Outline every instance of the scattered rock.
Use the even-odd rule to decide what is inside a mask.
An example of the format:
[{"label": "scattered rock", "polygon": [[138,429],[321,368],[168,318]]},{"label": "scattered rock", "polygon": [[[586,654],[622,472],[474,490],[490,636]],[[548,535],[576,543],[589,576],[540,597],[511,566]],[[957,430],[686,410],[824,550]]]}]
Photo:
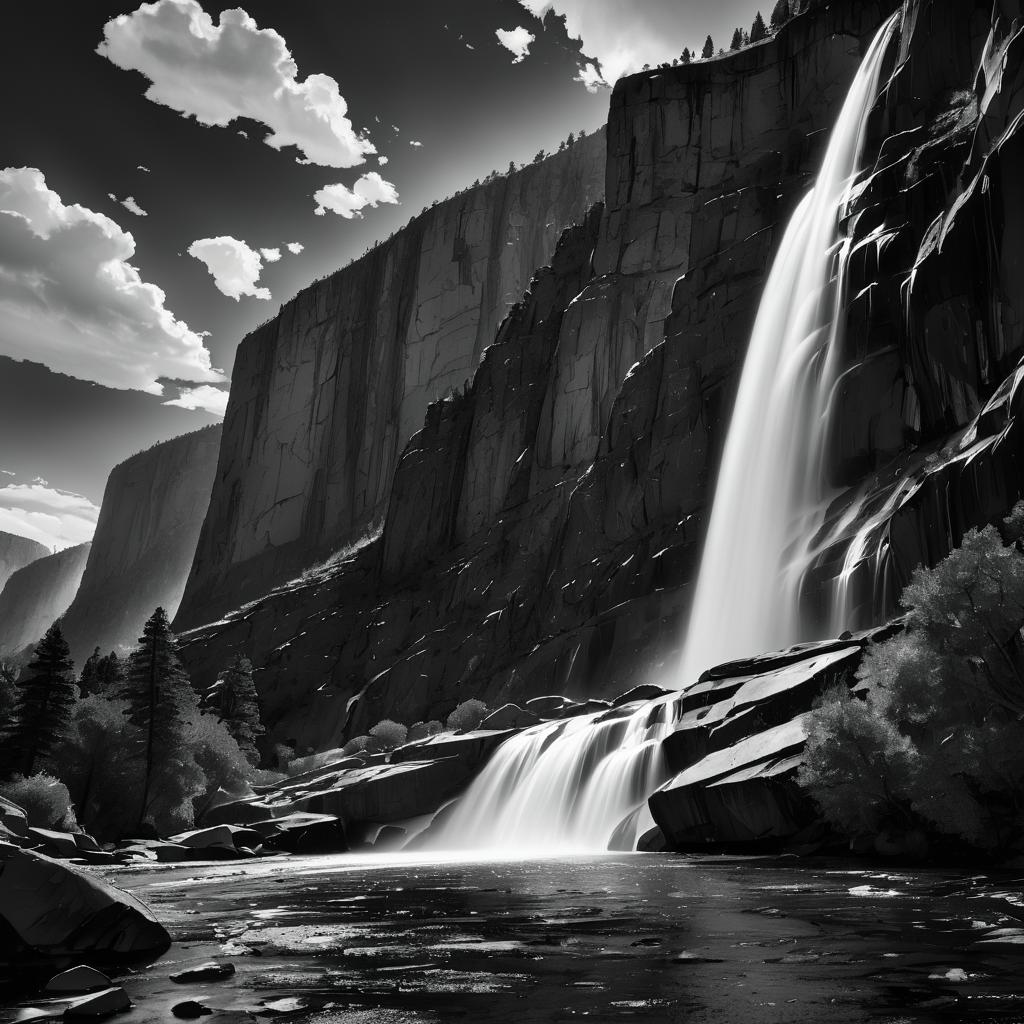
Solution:
[{"label": "scattered rock", "polygon": [[169,976],[171,981],[181,984],[193,982],[214,981],[223,980],[235,974],[235,966],[229,962],[221,963],[211,961]]},{"label": "scattered rock", "polygon": [[64,1011],[63,1019],[67,1021],[82,1021],[99,1020],[130,1009],[132,1003],[121,987],[112,987],[88,996],[74,1003]]},{"label": "scattered rock", "polygon": [[670,693],[671,691],[651,683],[647,683],[636,686],[615,698],[611,702],[611,707],[618,707],[635,702],[652,700]]},{"label": "scattered rock", "polygon": [[221,824],[212,827],[185,832],[169,837],[169,841],[190,848],[209,852],[214,851],[231,855],[251,856],[253,849],[261,845],[262,839],[259,833],[252,829],[230,824]]},{"label": "scattered rock", "polygon": [[44,988],[44,992],[52,994],[67,993],[73,994],[82,993],[88,993],[111,987],[110,979],[96,969],[87,966],[79,965],[63,972],[51,978]]},{"label": "scattered rock", "polygon": [[722,959],[707,957],[687,951],[682,951],[667,961],[668,963],[681,964],[717,964],[725,962]]},{"label": "scattered rock", "polygon": [[189,1000],[176,1004],[172,1008],[172,1014],[176,1017],[182,1019],[196,1019],[200,1017],[213,1014],[213,1012],[210,1008],[195,1000]]}]

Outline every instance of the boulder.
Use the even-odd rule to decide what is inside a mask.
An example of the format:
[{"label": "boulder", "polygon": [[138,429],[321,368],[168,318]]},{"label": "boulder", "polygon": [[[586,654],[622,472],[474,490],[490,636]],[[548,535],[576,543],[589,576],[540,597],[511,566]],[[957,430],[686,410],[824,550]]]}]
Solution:
[{"label": "boulder", "polygon": [[579,706],[576,702],[560,695],[549,695],[534,698],[527,701],[525,705],[526,710],[543,719],[557,719],[565,717],[570,710]]},{"label": "boulder", "polygon": [[86,1021],[101,1020],[130,1009],[132,1004],[123,989],[115,986],[77,1000],[65,1009],[63,1016],[64,1021]]},{"label": "boulder", "polygon": [[0,924],[5,925],[10,937],[0,956],[9,964],[45,957],[58,964],[88,964],[117,967],[156,959],[170,947],[170,936],[140,900],[81,869],[31,851],[0,842]]},{"label": "boulder", "polygon": [[618,707],[635,702],[653,700],[673,692],[652,683],[645,683],[636,686],[615,698],[611,702],[611,706]]},{"label": "boulder", "polygon": [[186,1000],[173,1006],[171,1012],[176,1018],[183,1019],[197,1019],[203,1016],[210,1015],[214,1012],[210,1008],[195,1000]]},{"label": "boulder", "polygon": [[269,848],[295,854],[307,854],[344,852],[349,848],[344,822],[334,815],[295,812],[286,816],[252,823],[251,828],[262,836],[264,845]]},{"label": "boulder", "polygon": [[185,832],[171,837],[169,841],[191,849],[232,854],[243,856],[251,856],[254,849],[261,845],[262,837],[258,832],[250,828],[227,824]]},{"label": "boulder", "polygon": [[491,730],[482,728],[472,732],[460,734],[445,733],[407,744],[394,750],[391,755],[391,764],[409,761],[422,761],[455,758],[470,769],[482,766],[496,748],[514,733],[514,729]]},{"label": "boulder", "polygon": [[508,703],[500,707],[487,716],[480,725],[481,730],[494,730],[523,729],[538,723],[540,719],[537,714],[526,710],[513,703]]},{"label": "boulder", "polygon": [[5,798],[0,795],[0,823],[9,833],[21,837],[28,837],[29,829],[26,812],[20,806]]},{"label": "boulder", "polygon": [[224,980],[234,975],[235,971],[234,965],[229,962],[210,961],[171,975],[170,980],[176,983],[181,984],[196,982],[217,981]]},{"label": "boulder", "polygon": [[80,965],[69,969],[51,978],[44,988],[44,992],[48,994],[76,994],[93,992],[111,987],[110,979],[98,970],[84,965]]},{"label": "boulder", "polygon": [[116,855],[120,857],[142,858],[163,863],[177,863],[201,859],[202,855],[199,850],[176,843],[158,840],[141,840],[132,840],[118,847]]},{"label": "boulder", "polygon": [[61,858],[74,858],[79,856],[81,852],[72,834],[64,832],[29,826],[29,838],[44,846],[44,852],[50,856]]}]

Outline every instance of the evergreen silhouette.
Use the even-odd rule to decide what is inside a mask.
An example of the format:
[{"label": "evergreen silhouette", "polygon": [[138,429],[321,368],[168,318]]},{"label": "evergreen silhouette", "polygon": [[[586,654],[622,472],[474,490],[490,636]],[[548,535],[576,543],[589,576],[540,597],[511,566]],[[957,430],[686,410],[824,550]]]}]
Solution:
[{"label": "evergreen silhouette", "polygon": [[218,719],[222,722],[252,765],[257,765],[260,759],[256,746],[256,738],[265,732],[260,716],[257,694],[252,674],[252,665],[248,658],[238,654],[227,670],[208,690],[207,705],[216,712]]},{"label": "evergreen silhouette", "polygon": [[789,0],[778,0],[771,14],[770,22],[772,30],[777,30],[788,21],[791,15],[790,3]]},{"label": "evergreen silhouette", "polygon": [[120,659],[115,651],[111,651],[109,654],[100,659],[97,668],[98,693],[110,696],[120,695],[126,684],[127,680],[125,662]]},{"label": "evergreen silhouette", "polygon": [[739,50],[743,45],[743,34],[741,28],[736,28],[733,35],[730,48],[733,51]]},{"label": "evergreen silhouette", "polygon": [[99,665],[101,661],[100,649],[97,645],[84,664],[79,679],[79,688],[82,695],[86,696],[99,693]]},{"label": "evergreen silhouette", "polygon": [[154,817],[154,806],[165,780],[172,789],[174,774],[185,775],[192,764],[186,733],[188,717],[196,712],[198,703],[189,678],[179,659],[176,639],[163,608],[157,608],[144,626],[143,634],[129,659],[128,684],[124,695],[128,704],[126,713],[130,722],[138,731],[133,755],[141,761],[142,786],[138,818],[139,828]]},{"label": "evergreen silhouette", "polygon": [[680,59],[683,64],[690,64],[692,61],[692,56],[691,52],[687,46],[683,51]]},{"label": "evergreen silhouette", "polygon": [[708,59],[714,56],[714,44],[712,38],[709,33],[702,51],[702,59]]},{"label": "evergreen silhouette", "polygon": [[19,678],[12,722],[6,731],[4,765],[5,773],[19,772],[27,777],[34,773],[38,764],[49,756],[66,733],[77,694],[73,663],[58,621],[51,626],[35,649],[33,659]]},{"label": "evergreen silhouette", "polygon": [[751,43],[755,43],[767,37],[767,30],[762,16],[760,11],[758,11],[753,22],[750,33],[750,39]]}]

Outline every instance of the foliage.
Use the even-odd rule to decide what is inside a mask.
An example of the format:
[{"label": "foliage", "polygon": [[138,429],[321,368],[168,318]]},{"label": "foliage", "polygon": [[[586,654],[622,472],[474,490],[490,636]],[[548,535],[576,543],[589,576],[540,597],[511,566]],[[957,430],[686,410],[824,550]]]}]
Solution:
[{"label": "foliage", "polygon": [[390,750],[402,745],[407,741],[408,729],[405,725],[386,718],[378,723],[369,730],[369,734],[383,750]]},{"label": "foliage", "polygon": [[366,751],[372,744],[371,736],[365,735],[355,737],[347,742],[342,748],[343,755],[349,756]]},{"label": "foliage", "polygon": [[128,701],[127,718],[138,729],[128,754],[141,782],[136,817],[139,828],[150,827],[161,835],[189,827],[193,820],[192,798],[204,793],[205,781],[187,739],[187,726],[198,712],[198,701],[177,654],[177,643],[163,609],[158,607],[145,625],[138,646],[129,658],[129,678],[126,696]]},{"label": "foliage", "polygon": [[186,719],[186,740],[194,759],[204,778],[204,789],[194,802],[198,804],[196,818],[209,805],[219,790],[234,796],[240,796],[248,792],[252,766],[245,751],[231,734],[225,722],[219,721],[214,715],[195,712]]},{"label": "foliage", "polygon": [[5,769],[9,772],[19,771],[25,777],[33,775],[37,764],[46,760],[66,733],[76,695],[73,667],[68,646],[64,639],[58,622],[53,624],[35,649],[34,657],[18,679],[18,690],[11,721],[5,732]]},{"label": "foliage", "polygon": [[709,59],[714,56],[715,50],[712,38],[709,33],[706,39],[701,55],[703,59]]},{"label": "foliage", "polygon": [[[848,832],[873,831],[892,825],[924,826],[987,850],[1019,848],[1024,844],[1024,652],[1020,630],[1024,627],[1024,553],[1019,542],[1006,547],[995,528],[969,531],[959,548],[933,569],[918,569],[903,594],[903,605],[909,609],[904,632],[868,651],[857,675],[867,691],[864,702],[832,696],[812,715],[807,763],[800,778],[831,821]],[[1008,533],[1023,507],[1019,505],[1007,525]]]},{"label": "foliage", "polygon": [[478,727],[488,713],[487,705],[482,701],[475,699],[470,699],[461,703],[451,712],[446,721],[448,729],[459,731],[470,731]]},{"label": "foliage", "polygon": [[249,761],[253,766],[259,764],[260,758],[256,745],[256,738],[265,732],[260,716],[256,687],[253,680],[252,665],[249,659],[238,654],[226,671],[209,689],[206,700]]},{"label": "foliage", "polygon": [[97,645],[84,664],[79,679],[79,690],[83,696],[99,692],[98,683],[98,667],[101,659],[100,650]]},{"label": "foliage", "polygon": [[760,11],[758,11],[755,17],[751,27],[749,39],[751,43],[755,43],[764,39],[767,37],[767,29]]},{"label": "foliage", "polygon": [[18,670],[13,664],[6,661],[0,661],[0,730],[5,730],[12,718],[17,696],[17,686],[16,682]]},{"label": "foliage", "polygon": [[410,742],[431,737],[439,734],[444,731],[444,726],[440,721],[434,720],[424,722],[420,722],[416,723],[410,727],[407,738]]},{"label": "foliage", "polygon": [[693,56],[691,52],[688,47],[685,47],[681,55],[680,60],[684,65],[692,63]]},{"label": "foliage", "polygon": [[79,680],[79,687],[83,696],[102,694],[116,694],[123,688],[126,679],[122,662],[114,651],[102,657],[97,646],[84,665]]},{"label": "foliage", "polygon": [[67,787],[58,779],[49,774],[38,773],[28,777],[17,775],[0,786],[0,795],[20,806],[26,812],[28,824],[35,827],[65,831],[78,831],[78,825]]},{"label": "foliage", "polygon": [[286,770],[291,761],[294,759],[296,752],[294,746],[283,743],[275,743],[272,748],[273,762],[279,769]]},{"label": "foliage", "polygon": [[730,48],[733,51],[739,50],[743,45],[743,33],[740,28],[736,28],[731,41]]}]

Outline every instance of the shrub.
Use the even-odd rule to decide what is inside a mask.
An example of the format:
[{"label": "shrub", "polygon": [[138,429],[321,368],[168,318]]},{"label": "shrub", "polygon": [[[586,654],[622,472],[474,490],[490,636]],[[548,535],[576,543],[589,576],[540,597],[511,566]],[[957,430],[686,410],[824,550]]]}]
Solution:
[{"label": "shrub", "polygon": [[459,704],[452,713],[448,716],[446,724],[449,729],[464,732],[471,731],[477,728],[488,714],[488,709],[485,703],[477,699],[470,699]]},{"label": "shrub", "polygon": [[290,763],[294,758],[296,753],[295,748],[290,745],[282,743],[275,743],[272,748],[272,758],[275,765],[282,770],[287,770]]},{"label": "shrub", "polygon": [[382,750],[391,750],[405,743],[407,738],[408,730],[405,725],[386,718],[378,723],[369,730],[369,734],[377,743]]},{"label": "shrub", "polygon": [[347,742],[342,748],[342,752],[347,756],[363,752],[372,744],[371,736],[363,735],[354,738]]},{"label": "shrub", "polygon": [[407,740],[411,742],[416,740],[425,739],[439,734],[444,731],[444,726],[440,721],[434,720],[416,723],[409,729]]},{"label": "shrub", "polygon": [[0,794],[21,807],[26,812],[28,824],[35,827],[68,831],[79,831],[78,825],[68,789],[60,780],[46,773],[38,773],[28,777],[17,775],[0,787]]},{"label": "shrub", "polygon": [[185,722],[185,738],[196,764],[204,777],[204,789],[192,799],[197,819],[210,804],[219,789],[233,796],[241,796],[249,792],[249,782],[252,771],[252,765],[225,723],[212,715],[194,711]]}]

